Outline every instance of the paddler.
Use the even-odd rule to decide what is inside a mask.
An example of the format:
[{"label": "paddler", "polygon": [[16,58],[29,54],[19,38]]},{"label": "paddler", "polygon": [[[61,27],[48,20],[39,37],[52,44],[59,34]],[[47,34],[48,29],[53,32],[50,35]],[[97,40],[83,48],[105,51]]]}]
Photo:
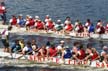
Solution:
[{"label": "paddler", "polygon": [[17,38],[11,47],[11,53],[18,53],[22,51],[21,47],[19,43],[19,40]]},{"label": "paddler", "polygon": [[45,45],[44,44],[38,52],[38,56],[37,54],[38,57],[43,57],[43,58],[47,56],[47,50]]},{"label": "paddler", "polygon": [[84,60],[85,56],[85,51],[82,44],[80,44],[77,54],[73,55],[73,57],[74,59],[79,61]]},{"label": "paddler", "polygon": [[65,21],[64,24],[72,23],[71,22],[71,18],[68,16],[67,16]]},{"label": "paddler", "polygon": [[107,46],[103,46],[103,47],[100,57],[100,61],[103,62],[108,63],[108,47]]},{"label": "paddler", "polygon": [[61,40],[59,44],[56,49],[57,49],[58,53],[58,56],[61,57],[62,55],[63,50],[64,52],[65,42],[66,41]]},{"label": "paddler", "polygon": [[15,15],[12,15],[12,17],[9,21],[10,25],[15,26],[17,25],[17,19]]},{"label": "paddler", "polygon": [[98,20],[96,27],[96,33],[100,34],[104,34],[105,32],[105,27],[104,29],[103,24],[101,20]]},{"label": "paddler", "polygon": [[73,28],[75,28],[75,32],[78,33],[82,33],[84,30],[84,28],[82,24],[78,19],[75,23],[75,27]]},{"label": "paddler", "polygon": [[64,50],[62,53],[62,59],[70,59],[72,56],[72,50],[68,47],[70,46],[66,46],[65,45]]},{"label": "paddler", "polygon": [[49,19],[46,23],[45,25],[48,32],[49,31],[51,30],[52,32],[54,30],[54,26],[56,24],[51,20],[53,19]]},{"label": "paddler", "polygon": [[89,20],[88,18],[85,24],[85,28],[86,26],[88,28],[91,24],[90,18]]},{"label": "paddler", "polygon": [[94,60],[98,60],[100,57],[98,51],[94,48],[92,48],[91,60],[93,61]]},{"label": "paddler", "polygon": [[37,30],[44,30],[44,22],[43,22],[40,20],[36,20],[35,22],[35,26]]},{"label": "paddler", "polygon": [[47,55],[47,57],[56,57],[58,52],[54,44],[51,44],[51,45],[48,50]]},{"label": "paddler", "polygon": [[29,17],[25,24],[27,29],[28,30],[32,29],[34,26],[35,22],[32,16],[29,16]]},{"label": "paddler", "polygon": [[0,7],[0,15],[2,19],[3,23],[2,22],[3,25],[6,24],[6,8],[4,2],[1,2]]},{"label": "paddler", "polygon": [[90,46],[92,47],[89,46],[86,51],[87,51],[88,54],[85,59],[86,60],[94,61],[99,59],[100,58],[99,54],[94,47]]},{"label": "paddler", "polygon": [[23,15],[21,13],[18,17],[17,21],[18,27],[24,27],[25,25],[26,20],[24,18],[23,20]]},{"label": "paddler", "polygon": [[57,23],[56,23],[54,28],[56,32],[59,32],[57,33],[61,32],[62,34],[63,26],[64,26],[61,21],[62,20],[57,20]]},{"label": "paddler", "polygon": [[65,21],[64,31],[67,33],[71,32],[73,30],[73,26],[71,22],[69,21]]},{"label": "paddler", "polygon": [[90,19],[87,19],[87,20],[85,24],[86,29],[87,28],[88,33],[94,33],[95,28],[93,24],[91,23]]},{"label": "paddler", "polygon": [[72,51],[73,55],[76,55],[78,51],[79,45],[80,47],[80,42],[79,41],[75,41],[73,44]]},{"label": "paddler", "polygon": [[49,15],[46,15],[45,18],[44,23],[45,21],[45,25],[49,20],[50,19],[51,19]]},{"label": "paddler", "polygon": [[21,47],[21,49],[23,49],[25,45],[24,39],[19,39],[19,43]]},{"label": "paddler", "polygon": [[32,39],[31,44],[31,46],[33,50],[33,54],[37,54],[37,53],[40,49],[40,47],[39,49],[35,39]]},{"label": "paddler", "polygon": [[4,52],[8,52],[9,50],[9,31],[11,31],[12,27],[13,26],[9,26],[7,29],[3,29],[3,30],[0,34],[1,34],[1,38],[4,48]]},{"label": "paddler", "polygon": [[28,40],[25,46],[22,51],[23,55],[27,55],[25,54],[29,55],[32,55],[33,54],[32,45],[31,47],[31,42],[29,41]]},{"label": "paddler", "polygon": [[64,23],[65,24],[64,29],[65,32],[68,33],[73,30],[73,27],[70,17],[66,17],[66,19]]}]

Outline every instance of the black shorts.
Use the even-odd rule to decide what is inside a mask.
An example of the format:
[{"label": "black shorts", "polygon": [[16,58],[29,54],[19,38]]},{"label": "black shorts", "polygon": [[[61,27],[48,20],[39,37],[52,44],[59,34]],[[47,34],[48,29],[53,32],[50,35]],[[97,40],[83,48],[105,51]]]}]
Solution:
[{"label": "black shorts", "polygon": [[4,47],[8,48],[9,46],[9,44],[6,39],[2,39],[2,44],[3,42]]}]

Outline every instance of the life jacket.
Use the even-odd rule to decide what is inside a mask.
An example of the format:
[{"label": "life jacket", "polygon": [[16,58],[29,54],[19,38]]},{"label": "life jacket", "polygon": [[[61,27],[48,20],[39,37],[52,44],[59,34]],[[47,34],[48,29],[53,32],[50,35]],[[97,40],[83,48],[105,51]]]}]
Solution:
[{"label": "life jacket", "polygon": [[55,24],[55,28],[58,32],[59,31],[63,29],[63,26],[59,24],[57,24],[56,26]]},{"label": "life jacket", "polygon": [[67,58],[71,58],[72,56],[72,51],[68,49],[66,50],[65,51],[64,56],[65,60]]},{"label": "life jacket", "polygon": [[54,25],[53,22],[48,22],[47,28],[49,29],[53,29]]},{"label": "life jacket", "polygon": [[5,11],[6,10],[2,8],[5,6],[0,6],[0,14],[3,14]]},{"label": "life jacket", "polygon": [[25,23],[24,19],[19,19],[19,23],[18,24],[23,27],[25,24]]},{"label": "life jacket", "polygon": [[80,51],[79,49],[80,55],[78,55],[78,59],[82,60],[83,59],[85,58],[85,52],[82,48]]},{"label": "life jacket", "polygon": [[43,29],[44,27],[43,23],[41,22],[37,22],[37,24],[36,28],[39,29]]},{"label": "life jacket", "polygon": [[[43,49],[43,54],[45,57],[47,53],[47,49]],[[37,56],[41,56],[41,55],[40,51]]]},{"label": "life jacket", "polygon": [[91,57],[91,60],[95,60],[98,56],[98,53],[96,52],[92,54],[94,55]]},{"label": "life jacket", "polygon": [[17,19],[16,18],[12,18],[11,26],[12,25],[16,25],[17,23]]},{"label": "life jacket", "polygon": [[21,46],[18,44],[14,44],[13,48],[12,46],[12,51],[15,52],[19,50],[21,50]]},{"label": "life jacket", "polygon": [[67,24],[66,27],[67,32],[68,31],[72,31],[73,30],[73,26],[71,24]]},{"label": "life jacket", "polygon": [[50,47],[49,50],[49,55],[50,57],[54,57],[57,56],[57,49],[55,48]]},{"label": "life jacket", "polygon": [[105,32],[105,28],[102,26],[96,26],[97,32],[100,34],[104,34]]},{"label": "life jacket", "polygon": [[105,33],[105,29],[102,25],[101,29],[100,34],[104,34]]},{"label": "life jacket", "polygon": [[94,32],[95,29],[93,25],[90,25],[88,31],[90,32],[88,33]]},{"label": "life jacket", "polygon": [[34,23],[35,23],[33,19],[30,19],[28,20],[29,22],[27,26],[29,26],[29,27],[34,25]]},{"label": "life jacket", "polygon": [[32,47],[28,47],[28,50],[24,53],[28,54],[32,54]]},{"label": "life jacket", "polygon": [[84,29],[82,25],[79,25],[79,29],[78,32],[80,33],[84,31]]}]

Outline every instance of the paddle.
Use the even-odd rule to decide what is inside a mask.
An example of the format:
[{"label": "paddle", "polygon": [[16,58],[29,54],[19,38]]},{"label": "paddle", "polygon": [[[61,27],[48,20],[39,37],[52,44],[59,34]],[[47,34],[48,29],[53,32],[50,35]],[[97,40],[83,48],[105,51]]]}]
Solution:
[{"label": "paddle", "polygon": [[[25,56],[25,54],[22,55],[17,58],[18,59],[19,59]],[[28,52],[27,51],[26,55],[32,52],[33,52],[33,50]],[[39,49],[34,51],[34,52],[38,52],[41,48],[39,48]]]},{"label": "paddle", "polygon": [[[12,58],[16,58],[16,54],[20,51],[23,49],[21,49],[14,52],[15,53],[10,52],[10,54]],[[12,55],[15,54],[14,56]]]},{"label": "paddle", "polygon": [[19,59],[32,52],[34,51],[31,51],[27,52],[27,53],[22,55],[17,58],[18,59]]}]

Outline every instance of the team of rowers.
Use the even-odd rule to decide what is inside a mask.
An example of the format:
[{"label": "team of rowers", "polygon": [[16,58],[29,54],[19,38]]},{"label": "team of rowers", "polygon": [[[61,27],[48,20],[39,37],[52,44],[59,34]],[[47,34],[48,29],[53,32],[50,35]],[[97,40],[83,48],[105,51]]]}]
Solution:
[{"label": "team of rowers", "polygon": [[83,33],[94,33],[103,34],[108,32],[108,24],[104,25],[103,26],[103,22],[100,20],[98,20],[96,26],[89,20],[91,19],[87,19],[86,23],[84,24],[83,24],[78,20],[76,20],[75,24],[73,24],[70,17],[66,17],[66,21],[65,19],[64,24],[61,20],[57,20],[55,23],[49,15],[46,15],[44,21],[41,20],[39,16],[35,16],[35,18],[31,17],[33,16],[27,15],[26,14],[26,18],[23,18],[23,15],[21,14],[17,17],[14,15],[12,15],[12,17],[9,21],[10,24],[18,27],[26,27],[27,30],[37,31],[40,30],[46,30],[46,32],[51,31],[59,32],[63,33],[63,32],[67,33],[72,32],[81,33],[85,32]]},{"label": "team of rowers", "polygon": [[54,41],[50,41],[46,42],[46,44],[39,47],[37,44],[35,39],[30,40],[25,43],[23,39],[18,40],[17,38],[12,46],[10,46],[11,48],[11,52],[14,53],[19,53],[25,55],[35,55],[37,57],[58,57],[64,59],[72,59],[80,61],[81,60],[86,60],[84,61],[91,60],[89,61],[99,60],[99,61],[108,63],[108,47],[106,46],[102,47],[102,50],[100,54],[89,42],[86,47],[84,47],[81,41],[76,41],[74,42],[72,47],[70,47],[67,45],[66,45],[65,41],[62,40],[58,43],[60,44],[55,45],[54,43],[50,43]]}]

